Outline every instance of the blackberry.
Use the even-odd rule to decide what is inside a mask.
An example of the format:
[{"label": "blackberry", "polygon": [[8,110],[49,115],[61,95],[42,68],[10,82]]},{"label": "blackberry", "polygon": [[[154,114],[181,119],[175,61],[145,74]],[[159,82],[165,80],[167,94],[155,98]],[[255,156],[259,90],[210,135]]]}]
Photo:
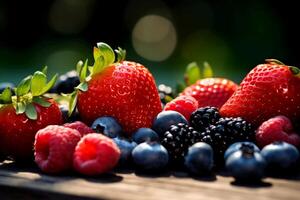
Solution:
[{"label": "blackberry", "polygon": [[164,105],[174,98],[174,95],[171,87],[164,84],[160,84],[158,87],[159,96],[162,103]]},{"label": "blackberry", "polygon": [[213,147],[215,155],[218,157],[223,157],[225,150],[232,144],[236,142],[247,141],[254,141],[255,137],[255,133],[253,129],[251,124],[242,119],[243,118],[237,117],[239,118],[220,118],[218,122],[215,123],[215,125],[210,125],[205,131],[201,133],[201,141],[209,144]]},{"label": "blackberry", "polygon": [[208,106],[207,107],[203,107],[198,109],[191,114],[190,121],[191,126],[198,131],[202,132],[206,130],[205,129],[211,125],[215,124],[220,118],[219,110],[217,108]]},{"label": "blackberry", "polygon": [[74,87],[78,86],[80,83],[80,81],[76,71],[73,70],[68,72],[67,73],[60,76],[59,76],[58,80],[56,84],[50,91],[52,93],[58,93],[56,94],[65,93],[71,93],[74,91]]},{"label": "blackberry", "polygon": [[187,152],[189,147],[194,144],[200,141],[201,137],[200,138],[200,133],[195,130],[194,129],[194,128],[187,125],[183,123],[179,123],[176,125],[171,125],[168,131],[166,131],[164,135],[161,139],[161,143],[168,151],[170,159],[173,162],[178,162],[182,163],[184,157]]}]

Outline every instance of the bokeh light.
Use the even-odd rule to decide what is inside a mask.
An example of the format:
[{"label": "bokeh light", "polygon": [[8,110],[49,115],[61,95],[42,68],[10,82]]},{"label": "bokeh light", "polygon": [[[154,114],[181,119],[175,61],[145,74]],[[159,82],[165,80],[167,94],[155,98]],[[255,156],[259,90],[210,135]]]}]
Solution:
[{"label": "bokeh light", "polygon": [[177,43],[177,34],[174,26],[170,20],[164,17],[156,15],[146,15],[139,20],[136,24],[132,32],[132,40],[133,46],[137,53],[141,56],[149,60],[154,61],[162,61],[166,59],[171,55],[175,48]]}]

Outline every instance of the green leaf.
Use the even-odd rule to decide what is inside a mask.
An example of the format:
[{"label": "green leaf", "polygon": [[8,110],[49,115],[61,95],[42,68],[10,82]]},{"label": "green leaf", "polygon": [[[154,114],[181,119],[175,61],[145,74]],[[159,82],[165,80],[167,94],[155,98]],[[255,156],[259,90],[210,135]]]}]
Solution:
[{"label": "green leaf", "polygon": [[12,102],[12,98],[11,100],[12,94],[11,90],[8,86],[0,95],[0,103],[4,104],[8,104]]},{"label": "green leaf", "polygon": [[117,55],[117,62],[120,62],[125,60],[126,56],[126,50],[121,49],[123,48],[117,47],[119,48],[115,50],[115,51]]},{"label": "green leaf", "polygon": [[25,113],[28,118],[32,120],[36,120],[37,118],[37,112],[33,104],[31,103],[29,104],[27,104],[26,107]]},{"label": "green leaf", "polygon": [[209,78],[213,77],[213,72],[212,68],[208,62],[204,62],[203,67],[203,78]]},{"label": "green leaf", "polygon": [[42,73],[46,75],[47,75],[48,67],[46,66],[42,69]]},{"label": "green leaf", "polygon": [[96,74],[100,72],[104,69],[105,65],[105,61],[103,56],[99,56],[101,57],[98,57],[94,64],[93,69],[93,74]]},{"label": "green leaf", "polygon": [[51,103],[45,100],[44,98],[40,97],[33,97],[33,102],[38,104],[39,105],[43,107],[47,107],[51,106]]},{"label": "green leaf", "polygon": [[55,74],[49,82],[45,85],[44,86],[40,92],[40,95],[45,93],[51,89],[54,85],[58,77],[58,74]]},{"label": "green leaf", "polygon": [[191,62],[193,63],[188,64],[186,71],[185,77],[185,81],[187,85],[190,85],[194,83],[201,78],[200,75],[200,69],[196,62]]},{"label": "green leaf", "polygon": [[84,64],[82,60],[78,61],[78,63],[76,65],[76,70],[77,74],[80,74],[83,66]]},{"label": "green leaf", "polygon": [[101,56],[100,49],[96,47],[94,47],[93,51],[93,55],[95,62],[97,59],[97,58]]},{"label": "green leaf", "polygon": [[77,74],[79,74],[80,82],[84,82],[87,76],[88,64],[88,60],[87,58],[82,68],[81,69],[80,73]]},{"label": "green leaf", "polygon": [[21,114],[25,112],[26,107],[24,103],[22,102],[17,102],[16,107],[16,114]]},{"label": "green leaf", "polygon": [[31,82],[31,91],[33,96],[39,96],[43,94],[42,91],[43,93],[43,88],[44,88],[47,82],[47,78],[45,74],[39,71],[37,71],[37,73],[36,71],[32,77]]},{"label": "green leaf", "polygon": [[110,65],[110,64],[114,63],[115,59],[115,55],[113,50],[108,44],[100,42],[101,43],[97,43],[97,46],[100,51],[100,55],[97,57],[103,56],[104,58],[105,67],[106,66]]},{"label": "green leaf", "polygon": [[276,59],[265,59],[265,62],[268,64],[273,64],[282,65],[286,65],[284,63]]},{"label": "green leaf", "polygon": [[74,91],[74,92],[70,94],[69,110],[68,114],[70,117],[75,109],[77,103],[78,95],[78,91]]},{"label": "green leaf", "polygon": [[16,89],[16,94],[17,96],[21,96],[27,94],[29,92],[31,85],[31,80],[32,76],[30,76],[32,75],[28,76],[22,80],[19,84]]},{"label": "green leaf", "polygon": [[81,83],[75,88],[81,91],[86,92],[88,90],[88,86],[87,82],[83,82]]}]

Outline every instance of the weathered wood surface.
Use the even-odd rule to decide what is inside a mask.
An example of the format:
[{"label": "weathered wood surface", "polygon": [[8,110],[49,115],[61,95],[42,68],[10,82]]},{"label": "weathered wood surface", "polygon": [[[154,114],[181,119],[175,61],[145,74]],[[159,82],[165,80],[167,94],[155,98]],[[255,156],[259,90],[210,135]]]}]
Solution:
[{"label": "weathered wood surface", "polygon": [[124,173],[118,173],[91,178],[84,177],[70,173],[70,174],[62,176],[52,176],[41,174],[36,167],[18,167],[13,163],[2,163],[0,166],[0,200],[13,199],[31,200],[34,199],[53,199],[57,200],[64,199],[128,199],[132,200],[137,199],[163,199],[178,200],[201,199],[210,200],[227,199],[233,200],[237,199],[250,200],[281,200],[285,199],[290,200],[300,200],[300,174],[296,176],[282,178],[266,178],[261,184],[253,185],[239,185],[233,182],[233,178],[220,175],[203,178],[192,178],[183,173],[170,173],[155,177],[143,176],[132,172]]}]

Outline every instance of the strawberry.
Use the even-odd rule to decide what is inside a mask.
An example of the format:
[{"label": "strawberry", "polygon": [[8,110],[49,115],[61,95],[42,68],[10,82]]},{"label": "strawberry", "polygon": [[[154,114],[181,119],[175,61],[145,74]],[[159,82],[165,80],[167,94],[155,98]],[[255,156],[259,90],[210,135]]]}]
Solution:
[{"label": "strawberry", "polygon": [[46,72],[46,68],[43,72],[38,71],[34,73],[34,75],[26,77],[15,89],[15,95],[13,95],[10,88],[5,89],[0,96],[0,153],[9,156],[18,160],[25,160],[33,156],[33,145],[36,132],[40,129],[52,124],[62,124],[62,116],[59,108],[57,104],[54,100],[44,97],[43,94],[47,92],[54,84],[58,76],[53,77],[47,84]]},{"label": "strawberry", "polygon": [[300,70],[295,67],[285,65],[279,61],[272,59],[267,59],[265,64],[261,64],[257,66],[245,77],[237,91],[233,95],[223,106],[220,111],[222,116],[229,117],[241,117],[250,122],[257,127],[267,120],[278,115],[283,115],[295,122],[300,119]]},{"label": "strawberry", "polygon": [[234,83],[234,82],[224,78],[205,78],[199,80],[195,83],[191,85],[184,89],[184,91],[179,95],[191,96],[195,98],[198,102],[198,107],[212,106],[215,107],[220,108],[230,97],[236,90],[238,87],[238,85]]},{"label": "strawberry", "polygon": [[[94,50],[94,56],[95,62],[93,66],[88,68],[87,65],[87,60],[84,65],[81,61],[78,66],[81,83],[71,95],[70,110],[74,109],[77,99],[77,107],[83,121],[88,124],[91,124],[96,118],[104,116],[112,116],[120,123],[126,133],[130,134],[142,127],[151,127],[153,119],[162,109],[154,78],[147,68],[140,64],[129,61],[123,61],[125,58],[125,51],[120,48],[116,50],[118,57],[117,61],[115,63],[115,55],[111,47],[104,43],[98,43]],[[87,69],[91,72],[89,76],[86,79]]]}]

